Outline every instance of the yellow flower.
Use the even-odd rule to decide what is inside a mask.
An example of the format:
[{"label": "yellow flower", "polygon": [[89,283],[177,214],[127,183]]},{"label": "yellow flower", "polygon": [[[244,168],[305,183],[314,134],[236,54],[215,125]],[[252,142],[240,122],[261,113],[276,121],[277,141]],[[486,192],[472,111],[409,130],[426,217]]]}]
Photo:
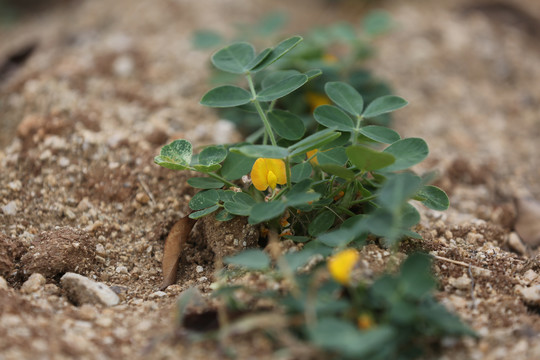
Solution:
[{"label": "yellow flower", "polygon": [[275,189],[277,184],[283,185],[287,183],[286,174],[286,170],[284,161],[279,159],[258,158],[252,167],[251,176],[253,184],[258,191],[265,191],[269,187],[273,190]]},{"label": "yellow flower", "polygon": [[327,53],[323,55],[323,61],[329,64],[334,64],[338,62],[340,60],[335,55],[328,53]]},{"label": "yellow flower", "polygon": [[368,314],[366,313],[362,313],[364,314],[359,315],[357,319],[357,324],[359,329],[366,330],[372,327],[374,322],[373,321],[372,317]]},{"label": "yellow flower", "polygon": [[308,159],[311,158],[310,160],[309,160],[312,165],[316,165],[320,164],[318,162],[317,156],[315,154],[319,151],[316,149],[309,151],[306,154]]},{"label": "yellow flower", "polygon": [[351,273],[355,265],[359,261],[360,255],[358,251],[354,249],[347,249],[331,257],[328,261],[327,265],[331,275],[336,281],[343,285],[349,285]]},{"label": "yellow flower", "polygon": [[314,92],[307,92],[306,97],[307,102],[309,105],[312,113],[318,106],[324,105],[328,105],[332,103],[331,101],[326,95]]}]

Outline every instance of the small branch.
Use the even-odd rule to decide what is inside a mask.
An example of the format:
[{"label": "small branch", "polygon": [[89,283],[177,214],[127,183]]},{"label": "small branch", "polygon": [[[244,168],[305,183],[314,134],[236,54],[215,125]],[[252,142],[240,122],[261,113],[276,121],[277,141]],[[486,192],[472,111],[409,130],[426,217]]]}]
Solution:
[{"label": "small branch", "polygon": [[142,178],[140,174],[138,174],[137,178],[142,187],[149,197],[152,203],[152,205],[156,206],[156,202],[154,197],[146,183],[142,180]]},{"label": "small branch", "polygon": [[475,280],[472,273],[471,266],[469,264],[468,273],[471,280],[471,299],[472,301],[471,308],[474,309],[476,308],[476,300],[474,294],[475,284]]},{"label": "small branch", "polygon": [[489,269],[485,269],[481,267],[477,266],[467,263],[460,261],[454,260],[436,255],[430,255],[434,258],[438,260],[444,261],[469,268],[469,269],[474,268],[484,271],[489,271]]}]

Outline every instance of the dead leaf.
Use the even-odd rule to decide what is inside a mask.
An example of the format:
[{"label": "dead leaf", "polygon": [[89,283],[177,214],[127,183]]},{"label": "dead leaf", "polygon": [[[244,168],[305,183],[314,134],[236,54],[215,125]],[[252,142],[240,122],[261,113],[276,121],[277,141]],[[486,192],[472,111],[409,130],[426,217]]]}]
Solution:
[{"label": "dead leaf", "polygon": [[538,247],[540,244],[540,203],[534,199],[528,198],[520,198],[516,200],[517,214],[517,219],[514,227],[523,242],[527,245],[533,247]]},{"label": "dead leaf", "polygon": [[163,281],[160,288],[162,290],[176,282],[176,276],[181,252],[189,236],[191,230],[196,222],[196,220],[192,219],[187,216],[185,216],[173,225],[165,242],[164,253],[162,263]]}]

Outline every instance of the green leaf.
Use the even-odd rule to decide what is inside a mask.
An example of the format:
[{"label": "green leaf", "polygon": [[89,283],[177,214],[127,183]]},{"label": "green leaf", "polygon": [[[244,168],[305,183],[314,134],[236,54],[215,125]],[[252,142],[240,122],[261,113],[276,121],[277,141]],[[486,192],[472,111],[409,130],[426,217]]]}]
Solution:
[{"label": "green leaf", "polygon": [[316,216],[310,223],[308,227],[308,233],[312,236],[316,236],[325,232],[330,229],[330,227],[334,224],[335,218],[335,214],[329,210],[325,210]]},{"label": "green leaf", "polygon": [[386,95],[378,98],[371,102],[366,108],[362,116],[365,118],[371,118],[400,109],[408,104],[408,102],[402,98],[397,96],[390,95]]},{"label": "green leaf", "polygon": [[312,170],[312,168],[309,162],[305,162],[294,166],[291,169],[291,181],[292,183],[296,183],[301,181],[310,177]]},{"label": "green leaf", "polygon": [[257,100],[262,101],[272,101],[285,96],[290,93],[297,89],[307,82],[308,79],[306,75],[302,74],[294,75],[273,85],[268,87],[261,91],[257,95]]},{"label": "green leaf", "polygon": [[252,72],[257,72],[262,70],[276,61],[288,52],[304,39],[299,36],[294,36],[283,41],[275,47],[269,55],[261,62],[257,65],[250,69],[248,69]]},{"label": "green leaf", "polygon": [[413,196],[417,192],[421,185],[421,178],[411,173],[398,173],[388,179],[383,185],[379,192],[378,201],[384,207],[392,209],[393,208],[401,208],[405,202]]},{"label": "green leaf", "polygon": [[213,48],[217,46],[223,42],[223,39],[219,33],[209,30],[197,30],[194,35],[192,41],[194,47],[198,49],[208,49]]},{"label": "green leaf", "polygon": [[251,101],[251,95],[249,92],[242,88],[230,85],[226,85],[217,87],[207,92],[203,97],[200,102],[203,105],[210,107],[224,108],[229,107],[233,107],[246,104]]},{"label": "green leaf", "polygon": [[377,170],[383,168],[387,167],[395,162],[395,158],[391,154],[387,154],[383,152],[379,152],[375,150],[363,146],[357,145],[349,146],[346,150],[347,155],[352,164],[356,166],[359,169],[369,171]]},{"label": "green leaf", "polygon": [[233,201],[233,198],[236,193],[235,191],[229,190],[217,190],[218,192],[219,200],[223,202],[232,201]]},{"label": "green leaf", "polygon": [[322,75],[322,71],[319,69],[313,69],[308,71],[304,74],[308,77],[308,81],[309,81],[321,75]]},{"label": "green leaf", "polygon": [[299,268],[307,264],[314,254],[314,251],[304,250],[299,251],[285,254],[283,257],[288,266],[292,271],[296,271]]},{"label": "green leaf", "polygon": [[221,174],[225,179],[230,180],[235,180],[240,178],[250,172],[256,159],[251,157],[246,156],[242,154],[230,152],[222,165]]},{"label": "green leaf", "polygon": [[449,208],[449,199],[446,193],[438,187],[430,185],[428,185],[421,188],[417,195],[425,199],[420,201],[427,207],[434,210],[443,211]]},{"label": "green leaf", "polygon": [[286,208],[285,202],[277,201],[269,202],[258,203],[253,206],[251,213],[248,220],[250,224],[256,224],[262,222],[271,220],[278,217],[282,215]]},{"label": "green leaf", "polygon": [[346,149],[343,147],[337,147],[332,149],[323,151],[318,151],[316,155],[318,163],[322,165],[328,164],[343,165],[347,162],[348,158],[346,153]]},{"label": "green leaf", "polygon": [[319,131],[309,136],[293,145],[288,148],[291,156],[294,156],[306,153],[306,152],[314,149],[319,148],[326,144],[331,142],[339,137],[342,133],[336,132],[332,129],[324,129],[326,130]]},{"label": "green leaf", "polygon": [[305,131],[305,127],[303,122],[301,118],[294,114],[290,112],[276,109],[268,113],[268,119],[272,128],[273,128],[278,135],[285,139],[290,140],[298,140],[304,135]]},{"label": "green leaf", "polygon": [[284,199],[286,206],[296,207],[316,201],[320,198],[321,194],[314,192],[308,192],[304,193],[294,193],[292,194],[290,193],[284,196]]},{"label": "green leaf", "polygon": [[356,89],[346,83],[342,82],[329,82],[325,84],[325,91],[328,96],[333,102],[344,110],[355,116],[361,116],[363,109],[363,99]]},{"label": "green leaf", "polygon": [[342,166],[335,164],[324,164],[319,166],[323,171],[331,175],[334,175],[342,178],[348,180],[352,180],[355,176],[354,172]]},{"label": "green leaf", "polygon": [[394,156],[396,160],[393,164],[384,170],[391,172],[406,169],[423,161],[428,155],[429,151],[427,143],[422,138],[407,138],[395,142],[384,150],[383,152]]},{"label": "green leaf", "polygon": [[262,89],[265,89],[275,85],[295,75],[300,75],[301,73],[299,71],[295,70],[278,70],[272,72],[266,76],[264,78],[261,83],[261,84]]},{"label": "green leaf", "polygon": [[245,193],[235,193],[231,201],[225,202],[224,207],[228,212],[235,215],[248,216],[250,215],[252,207],[256,204],[255,200],[252,197]]},{"label": "green leaf", "polygon": [[321,318],[315,325],[308,328],[309,337],[314,344],[322,348],[345,356],[338,356],[338,358],[364,358],[368,359],[372,358],[389,344],[393,343],[397,335],[395,330],[390,325],[381,325],[371,330],[360,332],[351,322],[332,317]]},{"label": "green leaf", "polygon": [[216,179],[205,177],[194,177],[187,180],[188,184],[195,188],[204,189],[215,189],[220,188],[224,186],[224,183]]},{"label": "green leaf", "polygon": [[272,48],[266,48],[253,59],[247,66],[247,68],[251,69],[259,64],[265,59],[267,58],[272,51]]},{"label": "green leaf", "polygon": [[189,218],[193,219],[197,219],[203,217],[212,213],[218,209],[219,207],[219,205],[215,205],[208,208],[198,211],[194,212],[189,215]]},{"label": "green leaf", "polygon": [[402,222],[401,226],[405,229],[408,229],[415,225],[419,222],[421,217],[420,216],[419,212],[417,211],[415,207],[408,203],[405,203],[401,214]]},{"label": "green leaf", "polygon": [[227,150],[222,146],[209,146],[202,150],[198,157],[198,160],[201,165],[209,165],[218,164],[222,162],[227,156]]},{"label": "green leaf", "polygon": [[251,68],[247,66],[255,59],[255,50],[251,44],[243,42],[239,42],[226,47],[220,50],[213,55],[211,61],[219,69],[231,73],[238,74],[242,74],[248,71]]},{"label": "green leaf", "polygon": [[359,128],[359,133],[360,133],[370,139],[374,140],[378,142],[387,144],[391,144],[401,139],[399,134],[393,130],[382,126],[372,125],[367,126]]},{"label": "green leaf", "polygon": [[431,273],[431,260],[426,254],[416,253],[409,256],[404,262],[401,267],[400,273],[401,273],[400,289],[408,296],[418,299],[424,296],[434,289],[436,282]]},{"label": "green leaf", "polygon": [[207,173],[215,172],[221,168],[221,165],[219,164],[206,165],[196,164],[192,164],[193,168],[200,172]]},{"label": "green leaf", "polygon": [[231,220],[236,217],[234,216],[236,215],[231,214],[225,210],[223,210],[221,211],[215,215],[215,219],[223,222]]},{"label": "green leaf", "polygon": [[195,194],[189,203],[189,207],[193,210],[199,210],[207,208],[216,204],[219,202],[219,196],[217,191],[212,189],[213,190],[202,191]]},{"label": "green leaf", "polygon": [[234,202],[225,202],[224,205],[225,210],[230,213],[236,215],[245,216],[249,216],[251,212],[252,206],[249,206],[245,204]]},{"label": "green leaf", "polygon": [[337,130],[350,132],[354,131],[355,126],[352,119],[343,111],[335,106],[329,105],[321,105],[316,108],[314,112],[314,116],[317,122],[326,127]]},{"label": "green leaf", "polygon": [[288,149],[280,147],[271,145],[243,145],[243,146],[231,148],[230,151],[235,153],[239,153],[249,157],[256,158],[266,158],[283,159],[288,156]]},{"label": "green leaf", "polygon": [[270,264],[270,258],[266,253],[259,249],[249,249],[241,252],[233,256],[225,257],[223,260],[224,263],[230,265],[234,265],[243,267],[249,270],[264,270],[269,268]]},{"label": "green leaf", "polygon": [[192,146],[190,142],[182,139],[183,140],[176,140],[169,144],[162,147],[160,151],[160,155],[155,157],[154,162],[159,165],[173,170],[182,170],[188,168],[191,161],[192,155]]}]

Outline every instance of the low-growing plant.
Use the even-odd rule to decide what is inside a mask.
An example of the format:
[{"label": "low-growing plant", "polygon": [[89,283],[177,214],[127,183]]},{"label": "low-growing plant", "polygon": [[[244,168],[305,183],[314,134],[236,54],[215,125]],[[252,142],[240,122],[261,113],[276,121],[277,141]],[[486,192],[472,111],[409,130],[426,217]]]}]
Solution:
[{"label": "low-growing plant", "polygon": [[[295,319],[300,315],[301,321],[290,325],[290,330],[302,339],[344,358],[364,356],[375,359],[391,358],[398,353],[405,358],[404,354],[440,336],[470,334],[469,330],[432,299],[431,291],[435,286],[426,257],[409,256],[398,275],[386,275],[373,281],[352,276],[359,257],[357,249],[364,245],[368,237],[379,239],[394,252],[402,238],[421,238],[412,228],[420,221],[419,211],[408,202],[415,200],[432,209],[445,210],[448,206],[448,198],[442,190],[427,183],[432,176],[418,176],[409,168],[425,159],[428,154],[427,142],[419,138],[402,138],[393,129],[368,123],[372,118],[395,111],[407,105],[404,99],[391,95],[379,97],[366,106],[363,97],[356,89],[344,82],[329,82],[324,85],[325,95],[334,102],[316,107],[312,115],[318,125],[315,132],[307,135],[305,123],[293,112],[275,108],[276,103],[322,74],[317,68],[302,73],[295,71],[268,71],[258,86],[253,80],[254,75],[263,71],[298,45],[303,38],[294,36],[258,53],[250,43],[235,43],[216,52],[212,57],[213,64],[221,70],[244,76],[247,86],[221,85],[209,91],[201,98],[201,105],[218,108],[239,107],[255,110],[260,119],[260,136],[243,143],[206,147],[196,155],[188,140],[176,140],[162,148],[154,162],[169,169],[197,171],[208,176],[190,178],[187,183],[200,190],[189,202],[191,220],[214,214],[217,220],[227,221],[237,216],[247,217],[248,222],[270,232],[271,236],[290,239],[303,245],[301,251],[275,256],[275,266],[267,253],[259,249],[251,249],[223,260],[228,264],[252,271],[262,271],[286,279],[290,288],[284,293],[270,291],[260,295],[274,301]],[[315,255],[326,257],[332,255],[327,267],[315,266],[310,272],[296,273]],[[228,298],[240,287],[223,285],[217,293]],[[329,276],[320,276],[320,268]]]},{"label": "low-growing plant", "polygon": [[[322,69],[322,75],[313,79],[304,86],[285,98],[278,99],[273,107],[292,111],[301,118],[307,126],[309,132],[313,132],[315,124],[312,120],[312,111],[319,105],[332,103],[323,90],[327,82],[344,81],[361,93],[366,105],[378,97],[391,94],[391,88],[385,83],[377,78],[362,64],[374,54],[372,43],[374,39],[392,29],[392,22],[389,15],[383,11],[377,10],[369,13],[364,17],[358,26],[342,21],[323,27],[315,27],[305,33],[302,48],[287,54],[274,66],[274,70],[294,71],[304,73],[313,68]],[[262,46],[272,44],[261,40],[276,38],[288,20],[283,13],[271,13],[254,24],[239,24],[235,40],[253,42]],[[258,127],[259,122],[256,112],[241,108],[222,108],[219,112],[221,117],[232,121],[245,136],[252,134]],[[219,33],[206,30],[195,31],[193,43],[197,49],[215,48],[219,45],[224,45],[225,40]],[[211,78],[212,84],[235,83],[239,75],[214,69]],[[375,124],[389,124],[390,117],[388,113],[365,120]],[[262,81],[268,73],[264,70],[256,73],[253,79],[256,88],[260,87]]]}]

